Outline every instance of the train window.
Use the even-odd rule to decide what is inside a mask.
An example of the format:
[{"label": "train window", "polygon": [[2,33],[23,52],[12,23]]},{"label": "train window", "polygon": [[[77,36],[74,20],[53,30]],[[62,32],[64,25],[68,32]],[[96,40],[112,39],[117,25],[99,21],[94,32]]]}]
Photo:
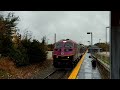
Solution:
[{"label": "train window", "polygon": [[66,42],[64,45],[65,48],[72,48],[73,47],[73,43],[69,42]]},{"label": "train window", "polygon": [[62,43],[60,42],[58,43],[56,43],[55,48],[61,48],[62,47]]},{"label": "train window", "polygon": [[77,44],[74,44],[74,47],[77,48]]}]

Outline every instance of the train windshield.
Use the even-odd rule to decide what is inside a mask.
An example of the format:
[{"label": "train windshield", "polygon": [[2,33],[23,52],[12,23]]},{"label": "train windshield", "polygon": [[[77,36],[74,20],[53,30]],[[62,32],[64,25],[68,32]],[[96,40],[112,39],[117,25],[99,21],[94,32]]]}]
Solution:
[{"label": "train windshield", "polygon": [[55,48],[62,48],[62,43],[60,42],[58,43],[56,43]]},{"label": "train windshield", "polygon": [[73,47],[73,43],[69,42],[66,42],[64,45],[65,48],[72,48]]}]

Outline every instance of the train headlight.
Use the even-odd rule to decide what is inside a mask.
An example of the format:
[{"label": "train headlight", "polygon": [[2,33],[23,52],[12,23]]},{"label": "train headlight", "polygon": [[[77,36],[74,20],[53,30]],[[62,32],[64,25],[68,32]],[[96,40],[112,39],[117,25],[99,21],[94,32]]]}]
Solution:
[{"label": "train headlight", "polygon": [[64,52],[61,52],[61,55],[64,55]]},{"label": "train headlight", "polygon": [[68,56],[67,58],[69,58]]}]

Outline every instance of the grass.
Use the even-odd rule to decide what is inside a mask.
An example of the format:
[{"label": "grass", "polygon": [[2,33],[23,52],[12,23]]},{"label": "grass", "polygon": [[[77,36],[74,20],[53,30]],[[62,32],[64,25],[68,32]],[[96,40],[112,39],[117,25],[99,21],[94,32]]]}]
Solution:
[{"label": "grass", "polygon": [[46,67],[47,69],[49,65],[50,67],[52,60],[50,59],[51,60],[46,60],[46,61],[34,64],[32,64],[28,66],[21,67],[17,67],[15,66],[13,61],[9,60],[9,58],[1,58],[0,61],[0,79],[28,79],[32,77],[38,73],[41,72],[43,72]]},{"label": "grass", "polygon": [[95,54],[96,57],[101,60],[105,63],[109,65],[110,65],[110,58],[108,56],[97,54]]},{"label": "grass", "polygon": [[8,78],[12,79],[19,78],[23,79],[28,77],[32,75],[32,72],[33,74],[35,70],[37,66],[38,65],[31,65],[23,67],[19,67],[19,68],[15,66],[13,62],[7,58],[2,58],[4,59],[0,60],[0,78],[5,79],[10,79]]},{"label": "grass", "polygon": [[0,79],[9,79],[11,76],[9,73],[4,70],[0,69]]}]

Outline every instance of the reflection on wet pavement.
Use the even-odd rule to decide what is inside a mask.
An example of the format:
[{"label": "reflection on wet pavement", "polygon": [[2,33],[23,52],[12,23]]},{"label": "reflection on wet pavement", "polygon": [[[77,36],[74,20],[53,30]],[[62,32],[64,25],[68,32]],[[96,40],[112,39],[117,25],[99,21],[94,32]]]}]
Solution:
[{"label": "reflection on wet pavement", "polygon": [[101,79],[101,77],[97,67],[95,68],[96,69],[92,68],[92,63],[91,65],[92,58],[89,58],[90,54],[88,53],[87,53],[83,62],[80,70],[78,74],[78,77],[76,78],[81,79]]}]

